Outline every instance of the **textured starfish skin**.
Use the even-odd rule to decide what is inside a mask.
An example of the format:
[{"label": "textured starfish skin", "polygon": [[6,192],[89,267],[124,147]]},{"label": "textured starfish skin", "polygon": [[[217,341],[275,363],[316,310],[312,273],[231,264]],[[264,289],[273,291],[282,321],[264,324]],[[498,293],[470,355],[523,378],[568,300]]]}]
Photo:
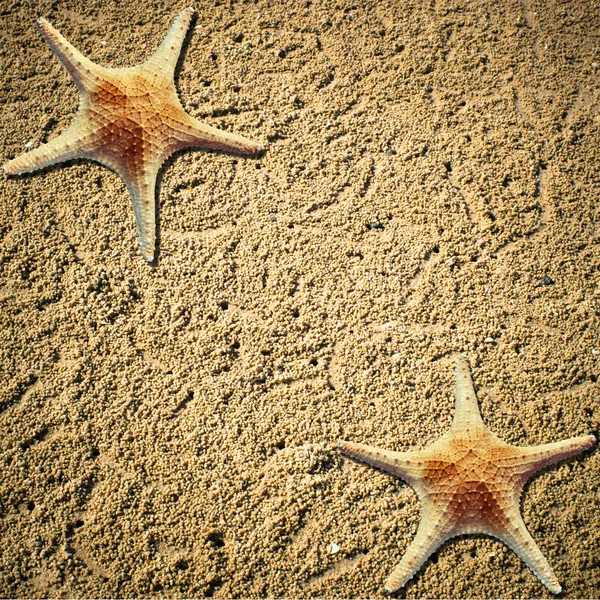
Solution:
[{"label": "textured starfish skin", "polygon": [[394,452],[342,441],[337,448],[345,455],[383,470],[405,480],[415,489],[422,505],[422,517],[415,539],[386,583],[386,589],[390,592],[396,591],[408,582],[433,552],[448,539],[461,534],[480,533],[494,536],[509,546],[523,560],[550,591],[556,594],[562,589],[553,571],[526,528],[520,514],[520,497],[525,482],[537,471],[551,464],[577,454],[592,446],[597,440],[591,435],[533,447],[517,447],[508,445],[489,430],[482,421],[468,365],[462,356],[456,364],[456,409],[452,426],[438,441],[423,450],[410,452]]},{"label": "textured starfish skin", "polygon": [[179,14],[159,48],[148,61],[130,68],[109,69],[95,64],[81,54],[47,20],[39,19],[37,25],[43,37],[62,62],[76,83],[79,93],[79,109],[71,126],[59,136],[47,143],[6,163],[3,168],[7,175],[15,175],[33,171],[61,162],[76,158],[92,159],[114,170],[126,183],[134,209],[140,246],[144,259],[149,262],[154,261],[156,232],[155,217],[155,184],[159,168],[172,153],[187,147],[197,147],[222,150],[245,155],[254,155],[262,151],[260,145],[241,136],[219,130],[198,121],[185,112],[179,100],[174,83],[174,72],[193,13],[193,8],[187,8]]}]

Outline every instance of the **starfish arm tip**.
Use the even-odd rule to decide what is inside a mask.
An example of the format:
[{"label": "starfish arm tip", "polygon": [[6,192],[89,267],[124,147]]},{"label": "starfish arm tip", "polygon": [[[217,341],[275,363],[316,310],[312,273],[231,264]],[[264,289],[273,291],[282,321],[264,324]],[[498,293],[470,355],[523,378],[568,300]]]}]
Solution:
[{"label": "starfish arm tip", "polygon": [[456,406],[453,426],[455,429],[474,428],[483,429],[485,426],[482,420],[475,389],[468,361],[465,354],[461,354],[457,360],[454,374],[455,376],[455,388]]},{"label": "starfish arm tip", "polygon": [[403,565],[399,565],[395,570],[388,578],[384,586],[385,590],[389,593],[394,593],[405,586],[420,568],[421,565],[415,569],[412,570],[412,572],[403,567]]},{"label": "starfish arm tip", "polygon": [[574,451],[577,453],[582,452],[592,447],[597,441],[595,436],[591,434],[577,438],[570,440],[566,440],[565,443],[572,442]]},{"label": "starfish arm tip", "polygon": [[[189,18],[191,19],[195,13],[195,11],[194,7],[190,6],[189,6],[185,8],[178,14],[177,18]],[[188,25],[186,25],[186,30]]]},{"label": "starfish arm tip", "polygon": [[468,371],[470,375],[469,363],[466,354],[462,353],[456,358],[455,369],[455,375],[461,371]]},{"label": "starfish arm tip", "polygon": [[376,450],[367,446],[348,441],[339,441],[337,444],[337,450],[345,456],[363,463],[371,464],[370,460],[369,460]]},{"label": "starfish arm tip", "polygon": [[262,144],[241,135],[218,129],[191,118],[188,127],[186,134],[187,138],[183,147],[198,147],[207,149],[218,150],[244,156],[258,156],[265,151]]},{"label": "starfish arm tip", "polygon": [[95,78],[102,69],[85,56],[76,48],[49,22],[43,18],[39,18],[36,22],[36,26],[43,38],[63,64],[75,82],[81,94],[87,89],[86,82],[91,78]]},{"label": "starfish arm tip", "polygon": [[551,593],[555,594],[559,594],[562,592],[562,588],[560,584],[558,583],[554,583],[556,584],[549,584],[546,586]]},{"label": "starfish arm tip", "polygon": [[242,155],[258,157],[262,155],[266,150],[265,145],[240,135],[234,134],[230,134],[231,146],[223,148],[228,151]]},{"label": "starfish arm tip", "polygon": [[553,571],[551,571],[543,575],[538,574],[538,576],[543,585],[553,594],[558,594],[562,592],[562,587]]},{"label": "starfish arm tip", "polygon": [[456,365],[457,367],[462,364],[467,363],[467,355],[464,353],[460,353],[457,358],[456,363]]},{"label": "starfish arm tip", "polygon": [[[148,210],[147,208],[139,205],[137,207],[134,203],[134,211],[136,214],[137,227],[140,250],[143,258],[149,266],[155,264],[156,245],[155,226],[154,219],[145,219],[143,213]],[[152,205],[152,209],[154,209],[154,205]]]},{"label": "starfish arm tip", "polygon": [[186,36],[195,11],[191,6],[184,9],[178,14],[160,45],[154,54],[145,63],[150,70],[154,71],[155,75],[161,74],[164,77],[170,78],[174,73],[181,51]]},{"label": "starfish arm tip", "polygon": [[135,177],[120,176],[126,181],[134,211],[139,244],[140,249],[143,259],[150,265],[154,264],[156,251],[156,170],[142,172]]},{"label": "starfish arm tip", "polygon": [[19,175],[23,173],[28,172],[28,168],[23,168],[22,164],[21,157],[27,156],[27,152],[11,160],[4,164],[2,168],[4,172],[7,176],[14,176]]},{"label": "starfish arm tip", "polygon": [[591,435],[587,435],[538,446],[534,446],[523,448],[524,465],[526,465],[527,478],[541,469],[584,452],[593,446],[596,442],[595,436]]},{"label": "starfish arm tip", "polygon": [[155,259],[154,251],[147,249],[143,248],[141,249],[143,258],[147,263],[151,265],[154,263]]},{"label": "starfish arm tip", "polygon": [[49,33],[54,29],[50,22],[45,19],[45,18],[41,17],[36,20],[35,25],[38,30],[46,40]]},{"label": "starfish arm tip", "polygon": [[391,594],[396,592],[405,586],[413,577],[415,573],[407,573],[403,571],[400,574],[397,569],[388,577],[384,585],[384,589]]}]

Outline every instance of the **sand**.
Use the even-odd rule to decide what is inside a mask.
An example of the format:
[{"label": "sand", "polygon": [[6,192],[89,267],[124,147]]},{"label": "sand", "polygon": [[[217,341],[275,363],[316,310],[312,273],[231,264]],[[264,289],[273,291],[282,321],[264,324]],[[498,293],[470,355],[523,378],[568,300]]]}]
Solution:
[{"label": "sand", "polygon": [[[544,443],[600,431],[600,227],[600,49],[600,10],[595,2],[200,2],[176,83],[187,111],[205,122],[266,143],[267,151],[257,160],[191,150],[168,161],[159,183],[160,243],[158,266],[148,266],[140,256],[130,201],[122,179],[97,163],[79,161],[23,177],[0,180],[0,597],[386,597],[383,583],[416,534],[420,511],[416,496],[403,481],[345,459],[331,448],[340,438],[403,451],[430,445],[448,428],[453,416],[453,365],[460,352],[471,362],[484,420],[504,440],[517,446]],[[1,6],[2,163],[58,134],[70,124],[77,107],[76,87],[33,25],[43,15],[88,57],[105,66],[130,66],[150,57],[184,2],[20,2]],[[600,586],[600,457],[596,448],[539,474],[524,488],[523,519],[562,583],[566,598],[597,597]],[[550,597],[549,593],[512,551],[492,538],[472,536],[452,540],[439,549],[398,597]]]}]

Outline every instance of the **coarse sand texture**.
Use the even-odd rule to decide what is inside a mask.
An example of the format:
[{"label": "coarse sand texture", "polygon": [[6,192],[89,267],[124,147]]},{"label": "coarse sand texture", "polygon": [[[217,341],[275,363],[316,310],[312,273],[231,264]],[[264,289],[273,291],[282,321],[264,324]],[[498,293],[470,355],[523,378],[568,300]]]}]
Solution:
[{"label": "coarse sand texture", "polygon": [[[600,586],[600,453],[597,446],[530,476],[517,503],[518,489],[539,460],[526,454],[586,434],[600,436],[600,11],[597,0],[193,0],[158,0],[22,0],[0,2],[0,166],[0,271],[0,598],[551,598],[560,583],[564,600],[597,597]],[[415,468],[438,494],[426,500],[421,487],[346,457],[336,448],[340,439],[420,457],[456,433],[454,367],[462,355],[477,387],[478,424],[449,461],[452,448],[427,472]],[[429,553],[440,539],[478,524],[486,533],[453,536]],[[463,397],[476,406],[466,374]],[[440,527],[421,546],[425,525]],[[14,174],[71,157],[35,173]]]},{"label": "coarse sand texture", "polygon": [[391,452],[351,442],[341,442],[339,448],[342,453],[404,479],[415,489],[422,505],[422,517],[416,537],[386,584],[386,590],[393,592],[404,586],[435,550],[449,538],[464,534],[483,533],[500,539],[515,551],[552,593],[557,594],[562,591],[558,580],[544,556],[529,533],[520,515],[520,499],[524,484],[533,474],[547,466],[582,452],[595,444],[595,437],[590,435],[544,445],[523,448],[508,445],[491,432],[482,421],[468,365],[464,358],[459,358],[455,369],[456,387],[456,408],[452,425],[446,434],[435,443],[424,450],[409,452]]},{"label": "coarse sand texture", "polygon": [[187,114],[179,101],[173,79],[180,52],[194,11],[188,8],[179,14],[161,45],[153,56],[139,66],[119,69],[108,69],[95,64],[80,53],[45,19],[38,20],[37,25],[42,35],[73,78],[79,91],[80,105],[76,118],[65,132],[51,141],[6,163],[3,170],[9,175],[23,174],[76,158],[86,158],[95,160],[114,170],[125,182],[129,191],[135,214],[140,247],[145,261],[152,262],[155,257],[156,229],[156,181],[159,169],[174,152],[190,147],[222,150],[238,154],[257,155],[262,147],[247,138],[220,130],[202,123]]}]

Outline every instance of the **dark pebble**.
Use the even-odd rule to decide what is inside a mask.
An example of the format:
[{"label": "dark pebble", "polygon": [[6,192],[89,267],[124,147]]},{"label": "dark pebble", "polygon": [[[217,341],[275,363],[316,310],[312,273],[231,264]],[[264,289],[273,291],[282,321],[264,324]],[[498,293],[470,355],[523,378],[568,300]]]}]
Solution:
[{"label": "dark pebble", "polygon": [[374,222],[367,224],[367,228],[370,230],[383,230],[384,228],[383,224],[378,220],[380,219],[376,219]]},{"label": "dark pebble", "polygon": [[547,275],[542,279],[542,285],[547,286],[553,285],[555,282],[552,278]]}]

